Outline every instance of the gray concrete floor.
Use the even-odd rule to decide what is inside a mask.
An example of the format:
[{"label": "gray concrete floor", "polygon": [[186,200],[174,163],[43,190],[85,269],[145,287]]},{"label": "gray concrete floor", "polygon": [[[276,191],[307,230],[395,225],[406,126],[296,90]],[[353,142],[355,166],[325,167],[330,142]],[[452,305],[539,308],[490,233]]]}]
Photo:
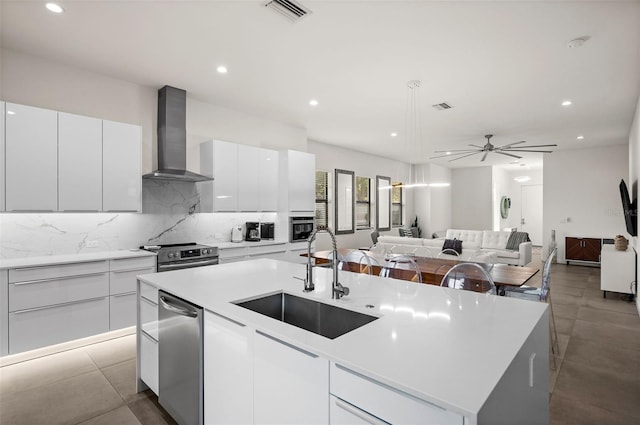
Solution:
[{"label": "gray concrete floor", "polygon": [[[552,268],[552,298],[559,338],[560,350],[556,370],[551,370],[550,423],[556,425],[573,425],[640,424],[640,319],[634,304],[622,300],[620,294],[609,294],[605,300],[599,288],[599,268],[583,266],[554,264]],[[157,403],[157,399],[151,392],[135,393],[135,336],[132,335],[7,366],[0,368],[0,424],[14,425],[67,424],[99,425],[170,424],[175,423]],[[535,250],[533,266],[540,264],[539,250]],[[539,285],[540,276],[539,272],[532,284]]]}]

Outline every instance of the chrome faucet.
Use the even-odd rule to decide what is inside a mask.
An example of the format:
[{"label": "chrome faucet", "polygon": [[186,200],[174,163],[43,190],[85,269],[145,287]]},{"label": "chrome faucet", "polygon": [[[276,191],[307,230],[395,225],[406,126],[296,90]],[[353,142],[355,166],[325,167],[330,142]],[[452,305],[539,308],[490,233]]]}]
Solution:
[{"label": "chrome faucet", "polygon": [[307,254],[308,259],[306,273],[306,277],[304,281],[304,292],[314,291],[315,287],[313,281],[313,269],[311,253],[311,245],[315,239],[317,233],[321,232],[325,232],[329,234],[332,240],[332,269],[333,273],[332,290],[332,299],[340,299],[342,296],[349,295],[349,289],[338,282],[338,254],[335,236],[329,227],[323,226],[318,226],[309,237],[307,241],[308,245]]}]

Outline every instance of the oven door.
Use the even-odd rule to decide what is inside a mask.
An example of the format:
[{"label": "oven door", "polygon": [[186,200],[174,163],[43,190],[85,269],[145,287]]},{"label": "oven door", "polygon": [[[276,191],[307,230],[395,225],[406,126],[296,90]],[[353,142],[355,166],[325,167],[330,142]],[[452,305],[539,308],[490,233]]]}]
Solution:
[{"label": "oven door", "polygon": [[215,265],[219,263],[218,257],[211,258],[203,259],[183,260],[172,262],[162,263],[158,263],[157,267],[157,271],[161,272],[182,269],[197,267],[207,266],[211,265]]}]

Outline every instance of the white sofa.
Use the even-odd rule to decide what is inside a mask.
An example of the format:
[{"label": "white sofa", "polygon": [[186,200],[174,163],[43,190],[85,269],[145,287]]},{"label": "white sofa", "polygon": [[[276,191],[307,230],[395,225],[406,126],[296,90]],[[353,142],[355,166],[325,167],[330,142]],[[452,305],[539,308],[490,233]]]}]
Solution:
[{"label": "white sofa", "polygon": [[523,266],[531,262],[531,256],[532,246],[531,242],[520,243],[517,251],[507,250],[506,248],[511,232],[503,231],[448,229],[445,238],[429,239],[412,238],[389,236],[380,236],[376,245],[373,250],[380,253],[391,251],[397,254],[411,254],[419,256],[434,257],[441,251],[445,239],[457,239],[462,241],[462,258],[472,258],[476,261],[485,262],[483,258],[492,262]]}]

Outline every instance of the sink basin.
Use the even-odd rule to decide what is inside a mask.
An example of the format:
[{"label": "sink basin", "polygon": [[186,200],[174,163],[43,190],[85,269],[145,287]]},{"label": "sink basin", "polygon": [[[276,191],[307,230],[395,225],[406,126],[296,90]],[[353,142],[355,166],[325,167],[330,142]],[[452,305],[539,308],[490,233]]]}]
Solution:
[{"label": "sink basin", "polygon": [[273,294],[263,296],[245,301],[234,302],[236,305],[320,335],[330,339],[334,339],[379,318],[341,308],[281,292]]}]

